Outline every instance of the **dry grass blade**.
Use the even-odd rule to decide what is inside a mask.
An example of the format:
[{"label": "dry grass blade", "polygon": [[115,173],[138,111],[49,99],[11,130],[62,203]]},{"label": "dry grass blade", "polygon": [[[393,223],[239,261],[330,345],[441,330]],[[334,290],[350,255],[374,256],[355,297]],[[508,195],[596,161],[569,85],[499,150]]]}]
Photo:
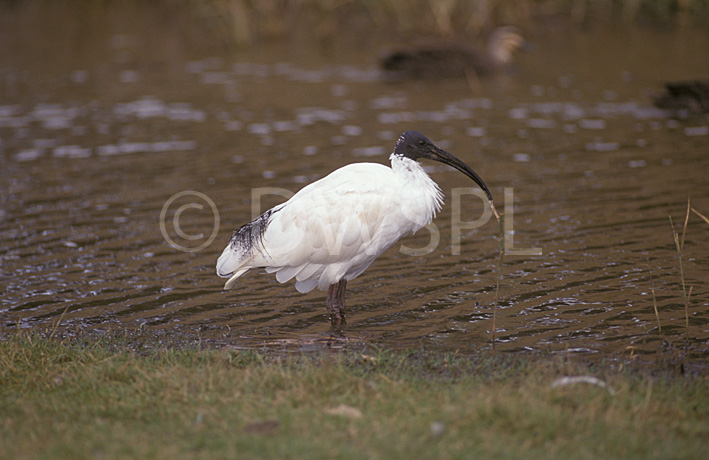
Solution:
[{"label": "dry grass blade", "polygon": [[658,326],[658,331],[661,335],[662,332],[661,329],[661,325],[657,306],[655,293],[654,288],[651,288],[652,297],[654,310]]},{"label": "dry grass blade", "polygon": [[681,240],[681,244],[680,249],[683,249],[684,245],[687,226],[691,207],[690,199],[688,196],[687,208],[683,227]]},{"label": "dry grass blade", "polygon": [[683,264],[683,249],[690,210],[691,208],[690,201],[688,198],[688,205],[682,232],[682,236],[680,240],[679,233],[675,230],[671,216],[669,216],[676,248],[677,249],[682,289],[685,309],[685,320],[686,336],[689,337],[689,314],[688,316],[689,298],[684,275]]},{"label": "dry grass blade", "polygon": [[691,208],[691,211],[695,213],[696,215],[702,219],[708,224],[709,224],[709,218],[699,212],[694,208]]},{"label": "dry grass blade", "polygon": [[[653,303],[653,306],[658,326],[658,331],[661,335],[661,325],[659,316],[659,312],[657,306],[656,297],[655,293],[653,280],[650,276],[651,291]],[[652,270],[650,263],[649,257],[647,258],[648,270]]]},{"label": "dry grass blade", "polygon": [[55,335],[56,331],[68,310],[70,305],[67,305],[67,306],[63,311],[60,316],[55,323],[54,322],[53,328],[49,336],[52,339]]},{"label": "dry grass blade", "polygon": [[690,286],[685,303],[685,320],[686,334],[687,340],[689,337],[689,319],[688,308],[692,293],[692,290],[693,286]]},{"label": "dry grass blade", "polygon": [[670,214],[669,218],[671,226],[673,237],[676,247],[678,251],[680,250],[679,245],[679,238],[677,233],[674,227],[673,221],[671,216]]},{"label": "dry grass blade", "polygon": [[335,407],[324,409],[324,413],[331,415],[342,416],[349,418],[356,419],[362,418],[363,414],[358,408],[350,406],[343,404],[341,404]]}]

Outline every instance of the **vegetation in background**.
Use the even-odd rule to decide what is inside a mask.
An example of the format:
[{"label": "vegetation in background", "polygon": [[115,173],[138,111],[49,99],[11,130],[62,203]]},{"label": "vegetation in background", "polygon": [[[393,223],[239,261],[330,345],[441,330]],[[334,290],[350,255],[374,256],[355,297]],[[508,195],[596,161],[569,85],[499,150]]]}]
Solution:
[{"label": "vegetation in background", "polygon": [[530,27],[535,21],[559,18],[578,24],[618,21],[627,22],[649,22],[661,24],[685,24],[694,21],[705,26],[709,13],[709,0],[465,0],[384,0],[380,1],[358,0],[343,1],[327,0],[303,0],[299,1],[281,0],[260,1],[244,0],[212,0],[205,2],[196,2],[200,15],[222,25],[237,44],[251,43],[256,37],[277,38],[290,34],[295,28],[297,22],[305,19],[314,26],[308,30],[325,40],[346,26],[398,32],[404,34],[421,33],[448,36],[456,34],[479,35],[500,24],[513,24]]},{"label": "vegetation in background", "polygon": [[[131,2],[120,1],[88,2],[76,0],[71,10],[83,12],[90,20],[83,25],[91,27],[90,19],[101,9],[111,10],[113,4],[121,3],[123,8],[145,11],[154,8],[164,19],[165,11],[188,12],[189,20],[180,19],[187,30],[194,25],[202,33],[215,33],[235,45],[247,45],[260,40],[288,40],[300,29],[314,38],[326,41],[347,31],[349,35],[377,32],[405,37],[423,35],[445,37],[455,35],[481,36],[500,24],[515,24],[527,30],[538,26],[547,28],[551,24],[568,23],[581,25],[616,22],[667,25],[709,25],[709,0],[261,0],[161,0],[150,2],[135,0]],[[5,10],[25,8],[44,10],[49,15],[69,6],[42,0],[17,0],[0,5]]]}]

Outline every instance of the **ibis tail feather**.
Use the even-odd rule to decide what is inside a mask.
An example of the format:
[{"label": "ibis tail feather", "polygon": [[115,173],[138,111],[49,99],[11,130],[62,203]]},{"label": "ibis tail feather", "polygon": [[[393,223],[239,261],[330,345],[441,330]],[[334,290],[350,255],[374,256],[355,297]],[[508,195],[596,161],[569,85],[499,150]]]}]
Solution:
[{"label": "ibis tail feather", "polygon": [[248,268],[243,268],[243,269],[235,271],[229,278],[226,282],[224,286],[224,289],[230,289],[235,285],[238,278],[239,278],[248,271]]}]

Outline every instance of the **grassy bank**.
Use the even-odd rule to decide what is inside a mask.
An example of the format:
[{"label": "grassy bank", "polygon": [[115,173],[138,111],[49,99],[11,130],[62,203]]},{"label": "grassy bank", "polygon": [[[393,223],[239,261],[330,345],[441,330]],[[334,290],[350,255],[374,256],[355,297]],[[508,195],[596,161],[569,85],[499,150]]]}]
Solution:
[{"label": "grassy bank", "polygon": [[[59,340],[30,335],[10,335],[0,342],[0,458],[26,459],[31,458],[158,458],[304,458],[408,458],[626,458],[706,458],[709,429],[709,395],[706,378],[666,373],[652,375],[626,366],[575,364],[557,357],[429,355],[420,351],[401,352],[381,351],[289,356],[229,349],[201,349],[197,346],[167,347],[159,343],[125,343],[121,339]],[[557,379],[569,376],[586,376],[598,379],[579,382]]]}]

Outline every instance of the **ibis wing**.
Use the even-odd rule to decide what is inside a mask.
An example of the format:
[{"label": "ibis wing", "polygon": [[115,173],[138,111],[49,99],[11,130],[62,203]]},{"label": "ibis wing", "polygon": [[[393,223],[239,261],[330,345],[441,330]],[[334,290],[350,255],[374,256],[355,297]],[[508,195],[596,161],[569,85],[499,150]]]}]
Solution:
[{"label": "ibis wing", "polygon": [[254,258],[251,265],[266,267],[269,272],[276,272],[278,281],[284,282],[296,276],[298,290],[306,292],[317,286],[322,289],[342,278],[351,279],[358,275],[380,254],[410,230],[397,226],[395,220],[399,206],[390,169],[382,165],[368,164],[356,164],[344,168],[306,187],[293,197],[273,217],[263,236],[263,249]]}]

